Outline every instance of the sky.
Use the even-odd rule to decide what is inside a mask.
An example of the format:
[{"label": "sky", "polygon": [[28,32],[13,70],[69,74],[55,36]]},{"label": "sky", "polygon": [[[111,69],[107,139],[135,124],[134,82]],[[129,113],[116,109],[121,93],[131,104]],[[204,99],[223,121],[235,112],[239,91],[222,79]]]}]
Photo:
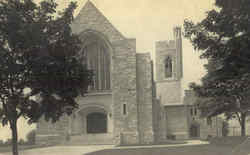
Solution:
[{"label": "sky", "polygon": [[[149,52],[154,56],[154,46],[156,41],[165,40],[173,40],[173,28],[176,26],[182,26],[184,19],[190,19],[195,22],[202,20],[205,16],[207,11],[213,9],[214,0],[144,0],[91,0],[94,4],[107,18],[126,38],[136,38],[137,44],[137,52]],[[195,51],[189,41],[183,38],[183,89],[188,89],[188,83],[193,82],[199,82],[200,79],[205,73],[203,66],[206,61],[199,59],[200,51]],[[19,138],[25,138],[25,135],[32,129],[36,127],[34,125],[30,126],[26,124],[24,118],[18,122],[19,134]],[[8,128],[0,128],[0,139],[4,140],[10,137],[10,133]],[[69,0],[55,0],[59,4],[58,8],[63,9],[69,4]],[[78,7],[75,13],[76,16],[87,0],[73,0],[78,2]],[[34,0],[38,2],[39,0]]]}]

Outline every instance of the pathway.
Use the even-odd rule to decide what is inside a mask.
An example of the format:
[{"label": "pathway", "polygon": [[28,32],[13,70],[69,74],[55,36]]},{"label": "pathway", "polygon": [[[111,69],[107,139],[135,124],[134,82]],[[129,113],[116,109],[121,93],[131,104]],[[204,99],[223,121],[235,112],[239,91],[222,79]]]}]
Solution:
[{"label": "pathway", "polygon": [[[128,146],[116,147],[113,145],[94,145],[76,146],[57,146],[45,148],[40,148],[28,150],[20,151],[19,155],[83,155],[88,153],[102,150],[107,149],[115,149],[142,148],[150,148],[169,147],[177,147],[193,145],[200,145],[209,144],[208,142],[197,140],[189,140],[191,141],[187,141],[187,143],[183,144],[179,144],[163,145],[159,145],[141,146]],[[0,155],[11,155],[11,153],[1,153]]]}]

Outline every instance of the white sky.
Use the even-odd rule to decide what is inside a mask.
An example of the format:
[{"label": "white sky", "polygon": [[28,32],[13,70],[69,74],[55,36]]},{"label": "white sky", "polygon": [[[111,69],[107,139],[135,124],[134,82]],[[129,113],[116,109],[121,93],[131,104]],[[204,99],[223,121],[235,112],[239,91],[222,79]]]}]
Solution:
[{"label": "white sky", "polygon": [[[188,18],[194,21],[198,21],[205,17],[205,12],[209,10],[213,7],[214,0],[91,0],[95,5],[110,21],[126,38],[136,38],[137,42],[137,52],[147,52],[154,53],[154,45],[156,41],[173,39],[173,26],[182,26],[184,19]],[[198,82],[205,72],[203,68],[204,60],[202,62],[199,58],[199,52],[193,50],[192,46],[189,41],[183,38],[183,66],[184,76],[183,80],[184,84],[184,89],[188,89],[188,82]],[[23,138],[26,133],[35,126],[30,126],[26,125],[24,120],[19,120],[19,137]],[[8,128],[0,128],[0,139],[5,139],[10,137],[10,133]],[[69,2],[69,0],[57,0],[60,9],[65,8]],[[87,0],[73,0],[78,2],[78,9],[76,10],[76,14],[78,13]],[[41,0],[34,0],[39,1]]]}]

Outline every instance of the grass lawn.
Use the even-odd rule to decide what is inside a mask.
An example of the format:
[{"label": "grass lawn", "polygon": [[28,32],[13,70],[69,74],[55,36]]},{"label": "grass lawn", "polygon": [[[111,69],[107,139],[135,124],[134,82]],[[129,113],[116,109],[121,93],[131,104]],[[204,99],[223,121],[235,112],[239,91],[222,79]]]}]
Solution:
[{"label": "grass lawn", "polygon": [[[19,145],[18,148],[20,150],[24,150],[38,148],[49,147],[47,146],[43,145],[45,146],[37,145]],[[9,146],[0,146],[0,153],[8,152],[12,152],[12,146],[11,145]]]},{"label": "grass lawn", "polygon": [[112,149],[94,152],[92,153],[87,154],[90,155],[248,155],[248,153],[243,153],[242,149],[240,153],[239,151],[232,153],[233,148],[229,146],[221,146],[210,144],[208,145],[186,146],[178,147],[149,148],[131,149]]}]

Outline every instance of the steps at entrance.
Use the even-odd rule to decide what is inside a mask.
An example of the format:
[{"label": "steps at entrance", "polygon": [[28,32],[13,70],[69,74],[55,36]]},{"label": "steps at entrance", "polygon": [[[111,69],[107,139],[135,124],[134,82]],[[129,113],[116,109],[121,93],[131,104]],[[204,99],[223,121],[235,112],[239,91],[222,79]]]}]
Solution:
[{"label": "steps at entrance", "polygon": [[109,134],[105,133],[106,134],[88,134],[78,135],[70,136],[70,140],[64,143],[67,145],[94,145],[101,144],[105,145],[109,144],[113,144],[113,134]]}]

